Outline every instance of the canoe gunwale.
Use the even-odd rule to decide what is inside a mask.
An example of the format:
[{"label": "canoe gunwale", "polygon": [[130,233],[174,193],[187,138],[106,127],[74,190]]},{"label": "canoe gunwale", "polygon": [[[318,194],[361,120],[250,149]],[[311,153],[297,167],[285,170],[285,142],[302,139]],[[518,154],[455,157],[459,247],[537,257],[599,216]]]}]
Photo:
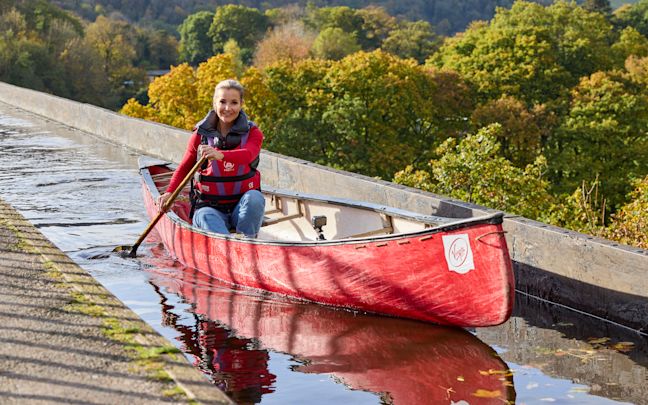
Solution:
[{"label": "canoe gunwale", "polygon": [[[498,225],[503,223],[504,212],[497,212],[477,217],[467,218],[448,218],[451,222],[412,232],[330,240],[297,241],[265,240],[215,233],[196,227],[181,219],[176,213],[170,211],[165,214],[175,224],[192,232],[197,233],[216,239],[223,239],[228,241],[259,245],[299,246],[305,247],[338,245],[345,244],[362,244],[380,241],[402,240],[422,237],[443,232],[450,232],[458,229],[485,224]],[[348,199],[327,197],[276,189],[269,187],[264,187],[264,192],[275,195],[303,200],[308,200],[369,210],[391,216],[413,220],[427,224],[435,218],[440,219],[447,219],[444,217],[438,217],[416,213],[395,208],[372,203],[358,202]],[[172,165],[162,161],[154,161],[150,163],[144,163],[141,157],[139,163],[141,176],[149,194],[154,201],[159,192],[148,167],[157,166],[166,166],[173,171]]]}]

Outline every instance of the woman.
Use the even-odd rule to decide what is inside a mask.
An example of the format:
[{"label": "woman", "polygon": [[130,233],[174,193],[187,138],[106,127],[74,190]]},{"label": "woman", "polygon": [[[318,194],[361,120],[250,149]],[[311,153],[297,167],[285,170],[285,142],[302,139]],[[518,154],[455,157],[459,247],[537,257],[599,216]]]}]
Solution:
[{"label": "woman", "polygon": [[224,80],[216,85],[213,101],[213,110],[201,121],[195,127],[182,160],[174,174],[165,193],[160,196],[157,201],[159,207],[163,206],[200,157],[206,157],[208,160],[199,171],[191,190],[193,221],[194,226],[219,233],[228,234],[231,229],[248,237],[256,237],[262,223],[265,205],[265,200],[260,191],[260,173],[256,170],[264,134],[250,121],[242,109],[244,90],[241,84],[235,80]]}]

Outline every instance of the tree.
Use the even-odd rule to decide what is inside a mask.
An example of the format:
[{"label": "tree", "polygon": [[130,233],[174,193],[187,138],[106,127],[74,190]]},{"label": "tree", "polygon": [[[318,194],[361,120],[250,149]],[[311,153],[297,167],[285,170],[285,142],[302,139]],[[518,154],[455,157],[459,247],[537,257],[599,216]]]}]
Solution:
[{"label": "tree", "polygon": [[567,192],[578,187],[582,181],[591,182],[598,175],[609,202],[608,205],[613,209],[618,207],[629,190],[630,179],[645,175],[648,171],[648,93],[645,85],[626,73],[615,71],[611,72],[598,72],[582,79],[580,83],[572,92],[570,109],[548,146],[547,153],[555,189],[559,192]]},{"label": "tree", "polygon": [[180,60],[188,62],[192,65],[196,65],[200,62],[207,60],[212,54],[212,40],[208,34],[209,29],[214,19],[215,13],[207,11],[203,11],[189,15],[178,28],[180,35],[179,56]]},{"label": "tree", "polygon": [[265,13],[271,26],[276,27],[286,25],[290,25],[303,19],[305,15],[305,10],[297,4],[289,4],[291,5],[286,5],[279,8],[275,8],[267,9]]},{"label": "tree", "polygon": [[224,54],[230,56],[234,74],[235,77],[239,77],[245,72],[245,67],[242,60],[241,49],[237,43],[234,39],[229,39],[226,43],[224,47]]},{"label": "tree", "polygon": [[355,38],[355,35],[351,35],[345,32],[340,28],[329,27],[323,29],[314,41],[312,47],[312,52],[314,56],[323,59],[339,60],[348,55],[361,50]]},{"label": "tree", "polygon": [[501,130],[494,133],[501,146],[502,155],[518,167],[523,167],[533,162],[541,152],[543,146],[557,125],[557,117],[543,105],[536,105],[530,108],[512,96],[504,95],[496,100],[490,100],[476,108],[472,113],[471,121],[475,128],[481,128],[493,123],[501,124]]},{"label": "tree", "polygon": [[610,239],[618,241],[622,243],[648,249],[648,176],[633,182],[634,189],[628,196],[629,202],[623,205],[617,213],[612,216],[612,223],[605,232],[605,236]]},{"label": "tree", "polygon": [[562,194],[557,197],[555,202],[551,206],[543,215],[542,221],[564,228],[570,229],[578,232],[587,233],[592,235],[603,236],[606,217],[607,217],[606,208],[607,201],[601,189],[601,183],[597,177],[591,181],[583,181],[579,187],[571,194]]},{"label": "tree", "polygon": [[248,116],[263,130],[266,137],[271,136],[276,133],[275,126],[279,120],[279,117],[282,111],[278,111],[279,101],[279,97],[271,89],[268,83],[268,79],[263,71],[255,67],[250,67],[241,78],[241,82],[245,89],[244,109]]},{"label": "tree", "polygon": [[119,101],[105,77],[103,67],[96,49],[92,45],[86,38],[75,38],[68,43],[66,48],[60,55],[60,60],[65,72],[65,78],[69,91],[69,96],[74,99],[83,102],[105,107],[113,108],[118,105]]},{"label": "tree", "polygon": [[626,27],[620,33],[618,41],[613,44],[611,48],[613,55],[616,60],[615,65],[619,66],[623,65],[627,58],[631,56],[642,57],[648,56],[648,38],[640,34],[637,30],[632,27]]},{"label": "tree", "polygon": [[616,24],[622,27],[630,26],[634,28],[644,36],[648,38],[648,0],[638,0],[634,5],[626,4],[614,11],[614,20]]},{"label": "tree", "polygon": [[[379,50],[370,53],[360,52],[350,55],[331,66],[325,79],[331,93],[321,97],[320,105],[325,105],[321,120],[327,124],[328,130],[335,134],[333,142],[326,150],[328,163],[334,166],[372,176],[391,178],[395,172],[410,163],[422,161],[432,145],[449,136],[448,126],[453,124],[455,115],[440,116],[439,112],[445,107],[436,104],[440,100],[448,100],[452,97],[463,98],[454,94],[440,97],[440,82],[444,77],[422,68],[414,60],[404,60]],[[466,112],[460,110],[455,113],[460,116]]]},{"label": "tree", "polygon": [[392,30],[396,29],[397,25],[397,19],[387,13],[384,8],[375,6],[370,6],[356,11],[358,16],[362,19],[361,29],[357,34],[358,41],[363,50],[371,51],[381,47],[384,41],[389,35]]},{"label": "tree", "polygon": [[[212,57],[198,66],[195,73],[197,90],[198,114],[204,115],[212,106],[214,90],[216,86],[220,81],[237,77],[236,70],[236,62],[231,54],[221,54]],[[192,123],[195,124],[197,120]]]},{"label": "tree", "polygon": [[511,10],[499,9],[491,23],[474,23],[464,34],[448,40],[427,63],[440,67],[454,69],[475,85],[482,99],[496,99],[505,94],[513,96],[529,105],[542,104],[565,97],[569,89],[578,83],[579,79],[600,70],[607,70],[613,66],[614,60],[610,55],[609,44],[613,42],[612,26],[603,15],[586,11],[575,4],[560,0],[548,7],[523,1],[516,1]]},{"label": "tree", "polygon": [[382,50],[404,58],[412,58],[416,60],[420,63],[424,63],[427,58],[435,51],[438,46],[438,41],[430,24],[424,21],[419,21],[415,22],[404,22],[398,29],[392,30],[382,44]]},{"label": "tree", "polygon": [[[180,128],[191,129],[202,117],[207,110],[204,105],[198,99],[198,87],[194,71],[188,64],[184,63],[178,66],[172,67],[168,74],[158,77],[149,85],[148,93],[150,109],[140,109],[149,113],[155,112],[155,121]],[[136,102],[128,102],[129,109],[122,109],[121,113],[128,114],[138,110]]]},{"label": "tree", "polygon": [[116,86],[122,84],[117,82],[118,77],[117,72],[123,68],[131,66],[136,57],[136,52],[133,44],[134,33],[129,25],[122,21],[112,20],[100,15],[95,22],[89,25],[86,31],[86,36],[88,40],[96,50],[106,77]]},{"label": "tree", "polygon": [[458,142],[455,138],[446,139],[436,150],[437,158],[430,161],[428,170],[416,170],[410,165],[395,175],[394,182],[449,196],[495,209],[517,214],[533,219],[538,218],[551,206],[553,199],[548,191],[549,183],[542,175],[547,161],[541,156],[521,170],[499,154],[499,143],[495,140],[502,127],[498,124],[493,124],[479,130],[476,134],[467,136]]},{"label": "tree", "polygon": [[146,69],[166,69],[177,63],[178,55],[178,41],[172,36],[162,29],[138,28],[135,34],[136,64]]},{"label": "tree", "polygon": [[330,90],[326,80],[326,75],[333,62],[320,59],[305,59],[295,62],[281,60],[267,67],[263,75],[254,68],[247,71],[243,83],[249,83],[254,79],[254,87],[250,89],[252,96],[246,107],[249,112],[263,123],[265,139],[264,144],[269,150],[323,164],[327,164],[326,151],[335,143],[335,135],[322,119],[323,111],[330,99]]},{"label": "tree", "polygon": [[612,10],[609,0],[585,0],[582,5],[584,9],[594,12],[598,12],[606,15],[610,14]]},{"label": "tree", "polygon": [[304,20],[307,27],[317,32],[320,32],[328,28],[337,28],[348,34],[353,34],[358,32],[362,29],[363,21],[362,17],[352,8],[345,6],[337,7],[323,7],[321,8],[311,7],[307,9],[307,14]]},{"label": "tree", "polygon": [[[3,28],[0,38],[0,79],[21,86],[52,93],[65,97],[71,97],[68,80],[74,80],[74,77],[66,77],[65,68],[60,62],[60,54],[64,52],[69,42],[79,36],[69,17],[62,16],[60,8],[56,13],[53,7],[45,4],[37,8],[45,14],[40,19],[40,26],[33,21],[29,21],[26,15],[14,8],[0,16],[0,24]],[[37,30],[39,26],[42,31]]]},{"label": "tree", "polygon": [[217,8],[211,25],[208,31],[208,35],[212,41],[212,50],[214,54],[222,53],[226,42],[233,38],[241,48],[244,62],[249,63],[252,58],[254,49],[258,41],[262,38],[269,27],[268,17],[262,13],[258,9],[237,5],[226,5]]},{"label": "tree", "polygon": [[305,31],[304,27],[300,23],[294,22],[289,24],[276,27],[265,36],[258,44],[255,54],[254,61],[254,65],[259,68],[264,68],[280,60],[287,60],[295,62],[309,57],[311,48],[315,39],[315,34]]},{"label": "tree", "polygon": [[99,15],[96,21],[88,26],[86,32],[86,39],[96,51],[99,63],[102,67],[104,75],[110,84],[112,94],[116,96],[116,103],[111,109],[121,105],[146,83],[146,71],[142,68],[133,67],[137,57],[135,46],[136,40],[136,34],[134,29],[124,21],[114,20]]},{"label": "tree", "polygon": [[266,67],[263,72],[253,67],[244,75],[243,82],[254,89],[251,93],[264,95],[259,97],[251,95],[246,104],[246,110],[263,124],[266,147],[270,150],[347,170],[388,178],[407,163],[426,161],[432,146],[448,136],[454,136],[467,127],[466,116],[473,106],[469,88],[456,74],[423,67],[412,60],[404,60],[378,50],[370,53],[358,52],[338,61],[307,59],[295,62],[284,59]]}]

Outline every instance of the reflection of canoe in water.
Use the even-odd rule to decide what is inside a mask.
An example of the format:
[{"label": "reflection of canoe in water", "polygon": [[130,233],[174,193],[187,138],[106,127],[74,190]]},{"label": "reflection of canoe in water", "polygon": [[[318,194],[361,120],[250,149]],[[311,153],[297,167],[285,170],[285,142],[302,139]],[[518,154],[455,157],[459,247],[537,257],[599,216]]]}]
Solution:
[{"label": "reflection of canoe in water", "polygon": [[[222,334],[223,329],[231,331],[229,336],[255,343],[251,347],[287,353],[304,363],[295,370],[308,373],[327,373],[339,379],[352,389],[369,391],[381,394],[388,403],[400,404],[447,403],[464,400],[469,403],[504,403],[515,398],[515,393],[507,366],[491,348],[463,329],[430,325],[402,319],[362,315],[300,302],[265,300],[248,292],[236,292],[223,287],[210,285],[210,279],[201,273],[186,270],[177,274],[185,280],[178,280],[153,276],[152,282],[170,292],[178,294],[191,304],[202,320],[198,323],[199,335]],[[222,361],[222,339],[211,339],[212,347],[201,348],[199,353],[219,353]],[[262,370],[263,379],[270,373]],[[209,345],[210,339],[202,338]]]},{"label": "reflection of canoe in water", "polygon": [[[164,216],[156,228],[169,253],[187,266],[224,281],[325,304],[458,326],[488,326],[503,323],[510,316],[513,299],[513,274],[502,227],[502,213],[468,219],[455,219],[427,216],[378,205],[274,191],[264,191],[266,198],[266,221],[257,239],[215,234],[191,226],[188,220],[189,204],[186,198],[174,205],[173,211]],[[149,216],[154,217],[158,210],[153,201],[168,184],[171,172],[170,166],[150,164],[140,161],[145,203]],[[326,240],[320,240],[313,224],[326,217],[328,224],[320,228]]]}]

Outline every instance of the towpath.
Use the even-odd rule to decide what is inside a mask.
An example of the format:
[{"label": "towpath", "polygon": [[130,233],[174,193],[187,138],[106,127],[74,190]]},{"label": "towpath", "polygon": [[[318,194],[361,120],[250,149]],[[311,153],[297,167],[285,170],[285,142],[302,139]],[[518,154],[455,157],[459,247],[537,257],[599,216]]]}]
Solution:
[{"label": "towpath", "polygon": [[129,404],[188,403],[233,404],[229,399],[186,361],[173,345],[157,333],[51,243],[32,225],[0,198],[0,404],[48,403],[87,404]]}]

